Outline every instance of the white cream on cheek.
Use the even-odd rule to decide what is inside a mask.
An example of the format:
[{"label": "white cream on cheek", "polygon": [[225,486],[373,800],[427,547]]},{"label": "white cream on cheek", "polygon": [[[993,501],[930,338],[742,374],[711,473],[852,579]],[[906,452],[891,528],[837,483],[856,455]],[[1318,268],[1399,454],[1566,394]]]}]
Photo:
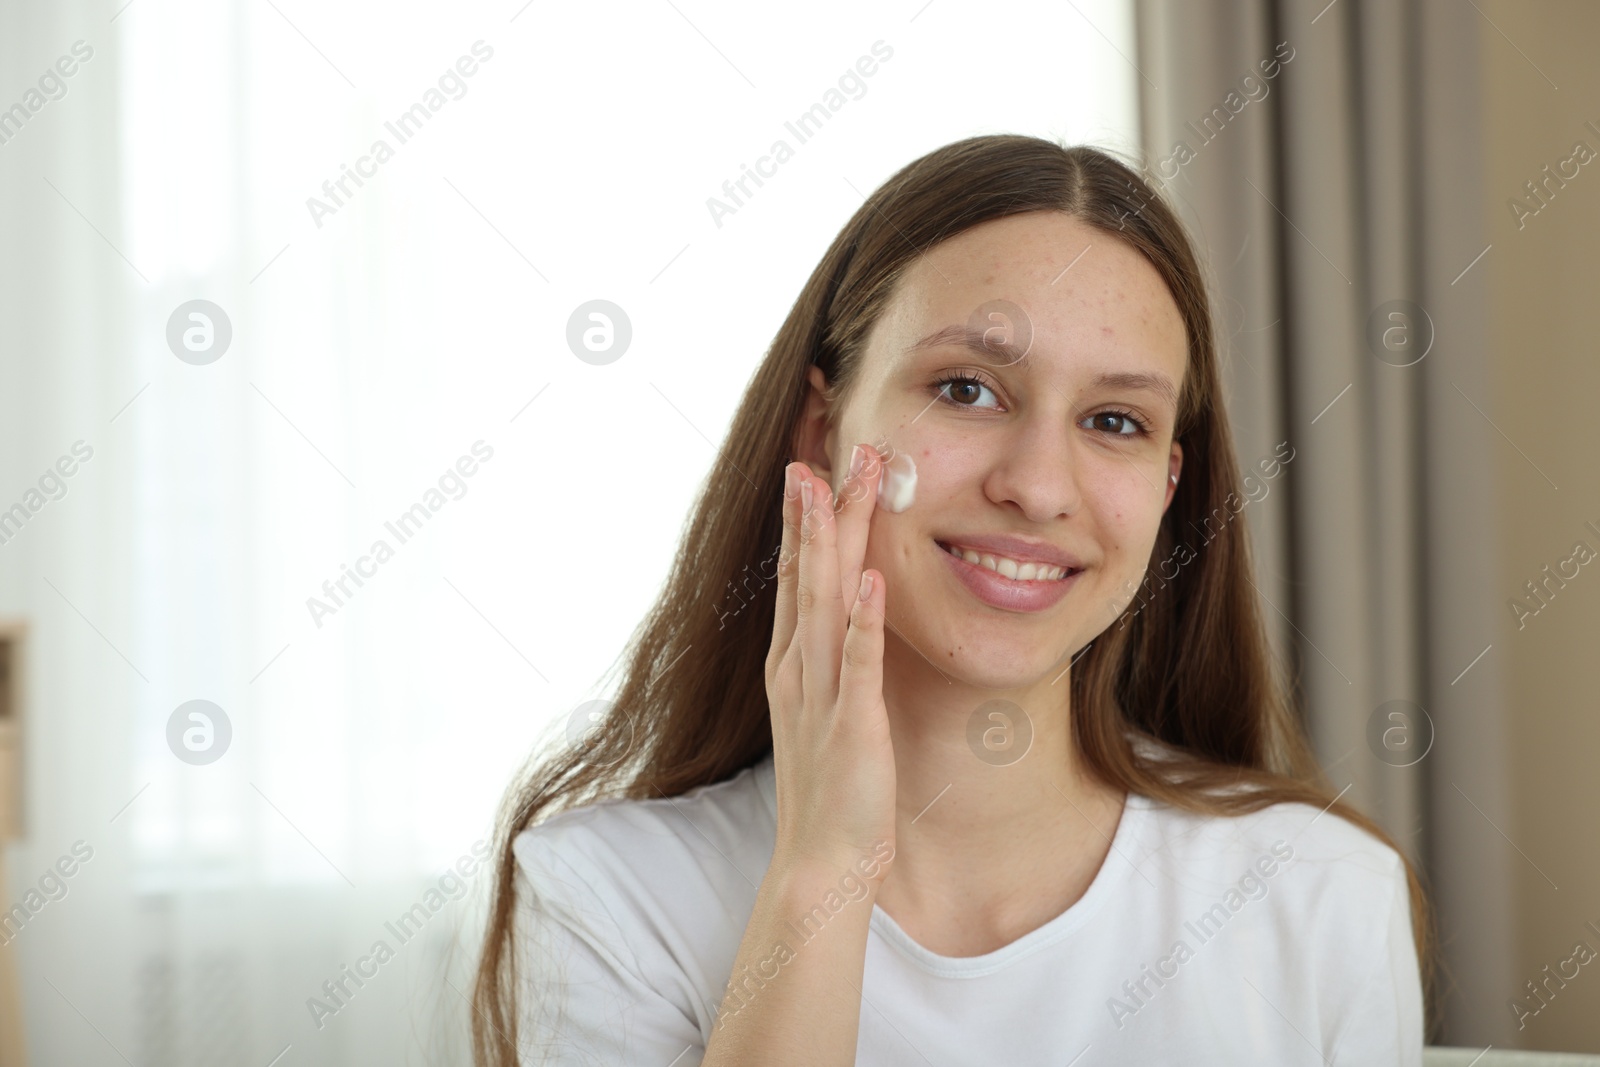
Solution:
[{"label": "white cream on cheek", "polygon": [[896,453],[885,465],[878,486],[878,501],[889,512],[900,513],[908,509],[914,501],[917,478],[916,466],[910,455],[905,453]]}]

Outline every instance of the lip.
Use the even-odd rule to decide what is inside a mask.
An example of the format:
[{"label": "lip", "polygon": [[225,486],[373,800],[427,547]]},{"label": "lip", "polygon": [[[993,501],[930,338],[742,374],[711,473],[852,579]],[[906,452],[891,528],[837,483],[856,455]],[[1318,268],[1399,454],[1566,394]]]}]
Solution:
[{"label": "lip", "polygon": [[1082,570],[1083,564],[1079,558],[1052,544],[1006,535],[973,535],[935,538],[941,544],[953,544],[976,550],[980,555],[986,553],[1010,558],[1020,563],[1025,562],[1043,563],[1067,568],[1071,570]]},{"label": "lip", "polygon": [[[976,598],[993,607],[1016,612],[1039,612],[1054,607],[1075,585],[1083,570],[1077,569],[1060,580],[1013,580],[978,564],[971,563],[952,554],[937,542],[933,547],[949,566],[954,574]],[[979,544],[963,541],[957,543],[977,549]],[[1059,565],[1076,567],[1076,564],[1064,563]]]}]

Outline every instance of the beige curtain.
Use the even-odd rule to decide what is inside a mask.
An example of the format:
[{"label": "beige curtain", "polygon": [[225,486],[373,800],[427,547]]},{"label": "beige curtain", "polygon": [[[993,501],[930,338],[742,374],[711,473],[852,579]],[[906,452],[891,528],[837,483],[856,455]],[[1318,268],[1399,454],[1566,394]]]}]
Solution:
[{"label": "beige curtain", "polygon": [[1510,1044],[1511,890],[1506,844],[1488,820],[1503,826],[1507,805],[1499,658],[1489,646],[1498,607],[1485,577],[1492,572],[1491,427],[1479,411],[1488,388],[1481,270],[1469,269],[1486,245],[1478,140],[1478,14],[1451,0],[1137,0],[1146,164],[1177,204],[1204,249],[1213,282],[1231,414],[1245,467],[1287,442],[1294,456],[1267,494],[1244,511],[1258,551],[1258,589],[1323,765],[1348,798],[1378,818],[1428,874],[1443,941],[1442,1029],[1430,1039],[1447,1044]]}]

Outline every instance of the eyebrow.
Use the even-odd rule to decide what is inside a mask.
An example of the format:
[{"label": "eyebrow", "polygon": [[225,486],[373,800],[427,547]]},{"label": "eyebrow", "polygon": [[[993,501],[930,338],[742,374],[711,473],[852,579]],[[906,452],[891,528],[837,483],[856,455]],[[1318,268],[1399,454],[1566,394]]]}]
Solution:
[{"label": "eyebrow", "polygon": [[1095,376],[1090,385],[1153,392],[1167,400],[1176,408],[1179,404],[1178,392],[1173,384],[1166,376],[1156,373],[1134,372],[1105,372]]},{"label": "eyebrow", "polygon": [[[983,333],[961,325],[951,325],[929,334],[905,349],[908,355],[919,351],[953,345],[967,349],[978,355],[991,358],[997,355],[1005,357],[1006,365],[1017,364],[1028,354],[1009,341],[986,342]],[[1169,378],[1163,374],[1144,372],[1101,372],[1090,381],[1092,387],[1121,388],[1153,392],[1167,400],[1175,407],[1179,406],[1178,390]]]},{"label": "eyebrow", "polygon": [[906,349],[907,354],[918,351],[952,345],[966,348],[979,355],[990,356],[998,354],[1008,357],[1010,362],[1020,361],[1026,354],[1010,341],[986,342],[985,332],[958,325],[951,325],[931,333]]}]

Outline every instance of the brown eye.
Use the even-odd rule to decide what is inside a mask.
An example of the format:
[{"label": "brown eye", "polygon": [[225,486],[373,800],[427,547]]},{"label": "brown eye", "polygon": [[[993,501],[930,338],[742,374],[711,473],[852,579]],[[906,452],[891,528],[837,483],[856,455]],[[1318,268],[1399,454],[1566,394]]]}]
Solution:
[{"label": "brown eye", "polygon": [[953,374],[938,379],[939,394],[949,403],[955,406],[974,408],[987,408],[993,405],[979,403],[987,393],[992,403],[997,405],[997,399],[982,379],[967,374]]},{"label": "brown eye", "polygon": [[968,381],[952,383],[947,388],[947,395],[959,403],[966,404],[974,402],[980,398],[982,387],[976,383]]},{"label": "brown eye", "polygon": [[1136,436],[1147,432],[1143,424],[1129,412],[1115,411],[1104,411],[1089,417],[1085,423],[1095,424],[1091,428],[1100,430],[1114,436]]}]

